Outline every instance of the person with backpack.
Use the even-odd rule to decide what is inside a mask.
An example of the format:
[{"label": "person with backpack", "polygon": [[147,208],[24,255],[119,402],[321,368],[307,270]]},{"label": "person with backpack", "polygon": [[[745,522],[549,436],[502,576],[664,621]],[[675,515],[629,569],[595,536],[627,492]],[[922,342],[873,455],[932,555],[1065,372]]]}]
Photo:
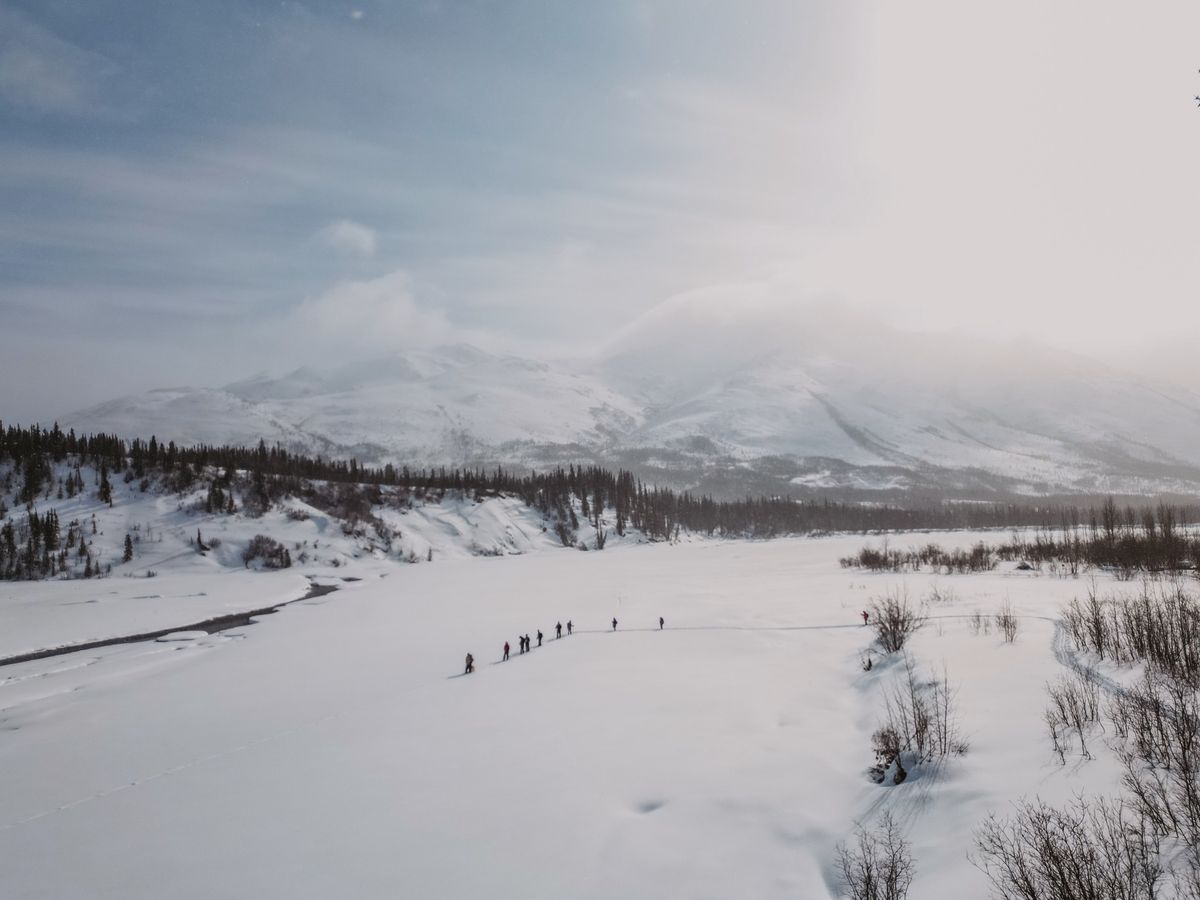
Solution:
[{"label": "person with backpack", "polygon": [[612,620],[612,630],[615,632],[617,628],[618,622],[618,620],[614,617]]},{"label": "person with backpack", "polygon": [[503,648],[503,660],[507,661],[509,659],[510,651],[510,645],[508,641],[506,641]]},{"label": "person with backpack", "polygon": [[560,639],[562,634],[563,625],[560,620],[556,625],[556,639]]},{"label": "person with backpack", "polygon": [[468,652],[465,658],[465,670],[464,674],[469,674],[473,672],[473,667],[474,659],[472,654]]},{"label": "person with backpack", "polygon": [[542,646],[543,638],[543,634],[539,629],[537,632],[537,644],[539,648]]},{"label": "person with backpack", "polygon": [[567,630],[569,636],[573,633],[573,624],[570,619],[567,624]]},{"label": "person with backpack", "polygon": [[868,625],[869,615],[868,611],[864,610],[861,613],[863,621],[864,626]]}]

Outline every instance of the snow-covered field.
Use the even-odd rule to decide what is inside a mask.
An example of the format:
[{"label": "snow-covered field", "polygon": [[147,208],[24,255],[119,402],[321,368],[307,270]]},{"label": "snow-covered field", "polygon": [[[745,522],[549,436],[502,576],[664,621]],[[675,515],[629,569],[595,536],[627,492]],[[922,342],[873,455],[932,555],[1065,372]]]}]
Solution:
[{"label": "snow-covered field", "polygon": [[[898,673],[894,661],[864,672],[859,663],[872,638],[858,617],[869,598],[903,585],[914,599],[930,593],[931,576],[866,575],[837,566],[864,538],[612,546],[602,554],[547,550],[499,558],[457,557],[414,566],[365,556],[337,568],[340,590],[222,634],[107,648],[0,668],[0,894],[19,898],[408,897],[758,897],[821,898],[836,895],[834,845],[887,809],[912,840],[918,873],[912,898],[985,897],[987,881],[968,859],[974,826],[1022,796],[1064,801],[1077,791],[1113,792],[1118,777],[1110,757],[1058,765],[1043,726],[1044,683],[1063,671],[1067,654],[1052,622],[1061,604],[1087,589],[1086,582],[1008,572],[937,579],[956,599],[938,604],[911,649],[920,668],[949,672],[969,752],[895,786],[874,785],[866,774],[885,687]],[[8,650],[75,640],[94,631],[57,612],[35,616],[32,606],[79,611],[104,604],[70,605],[124,584],[113,579],[4,586],[0,632]],[[295,573],[164,574],[157,579],[126,581],[175,605],[192,584],[218,607],[255,607],[261,597],[293,598],[305,584]],[[994,612],[1007,597],[1024,617],[1016,644],[972,631],[965,616]],[[161,607],[128,597],[118,604],[122,627],[161,621]],[[547,641],[526,657],[516,654],[517,636],[542,629]],[[577,633],[556,641],[553,625],[570,620]],[[913,536],[963,545],[972,535]],[[460,676],[466,652],[476,656],[477,672]],[[513,644],[513,659],[500,662],[505,639]]]}]

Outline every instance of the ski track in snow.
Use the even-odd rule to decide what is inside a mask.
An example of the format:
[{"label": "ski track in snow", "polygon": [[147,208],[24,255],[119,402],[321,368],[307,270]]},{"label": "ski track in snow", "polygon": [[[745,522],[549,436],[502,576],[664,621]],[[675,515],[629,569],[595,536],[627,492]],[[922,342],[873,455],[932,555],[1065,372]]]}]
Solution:
[{"label": "ski track in snow", "polygon": [[[325,714],[247,742],[211,753],[0,826],[0,832],[17,828],[200,766],[230,757],[254,748],[291,737],[306,730],[328,724],[363,711],[371,704],[364,704]],[[509,660],[496,659],[489,665],[502,665],[578,635],[619,635],[623,633],[744,632],[786,632],[860,629],[869,631],[869,626],[842,623],[814,625],[713,626],[639,627],[608,629],[575,629],[570,636],[548,640],[524,653],[512,653]],[[910,793],[903,798],[904,811],[896,818],[904,828],[927,807],[942,761],[923,767],[920,778],[914,781],[920,793],[914,798]],[[1082,666],[1074,652],[1066,647],[1065,630],[1060,620],[1045,616],[1017,615],[1019,619],[1047,621],[1055,624],[1053,648],[1056,659],[1065,667],[1080,670]],[[13,677],[0,682],[0,686],[29,679],[47,677],[100,663],[103,657],[94,657],[85,662],[48,671]],[[893,794],[885,790],[859,820],[866,821],[892,802]],[[438,682],[433,679],[396,694],[407,696],[434,687]],[[925,617],[929,620],[966,620],[971,616],[942,614]],[[1114,692],[1123,690],[1117,683],[1101,676],[1105,689]],[[458,673],[447,678],[463,678],[467,673]]]}]

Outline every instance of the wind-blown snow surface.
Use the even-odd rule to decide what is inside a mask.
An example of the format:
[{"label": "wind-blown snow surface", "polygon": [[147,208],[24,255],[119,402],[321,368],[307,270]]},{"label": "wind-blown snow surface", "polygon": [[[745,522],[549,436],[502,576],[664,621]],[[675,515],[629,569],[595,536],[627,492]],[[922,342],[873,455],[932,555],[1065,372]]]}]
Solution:
[{"label": "wind-blown snow surface", "polygon": [[[0,668],[0,771],[0,865],[6,897],[490,897],[497,898],[830,897],[834,846],[860,821],[891,809],[912,839],[919,875],[910,895],[921,900],[986,896],[985,878],[967,860],[973,826],[1022,795],[1062,801],[1079,789],[1113,791],[1117,778],[1110,758],[1058,766],[1042,729],[1043,683],[1063,671],[1063,650],[1051,618],[1085,583],[1008,573],[940,579],[958,598],[939,607],[912,646],[918,665],[950,672],[970,753],[896,787],[874,785],[864,774],[892,663],[864,673],[858,663],[871,638],[857,616],[869,597],[903,584],[915,598],[929,592],[929,577],[868,576],[839,568],[836,559],[862,545],[862,538],[615,546],[602,553],[544,552],[494,559],[468,557],[414,566],[363,558],[340,571],[363,579],[234,631],[195,640],[125,646]],[[993,612],[1007,596],[1025,616],[1015,645],[971,632],[963,615]],[[547,646],[500,663],[501,644],[542,629]],[[237,589],[273,592],[289,575],[260,573]],[[88,588],[84,582],[57,583],[63,601]],[[553,625],[570,618],[577,634],[555,641]],[[913,539],[966,543],[970,535],[920,536]],[[468,650],[477,658],[476,674],[459,676]]]}]

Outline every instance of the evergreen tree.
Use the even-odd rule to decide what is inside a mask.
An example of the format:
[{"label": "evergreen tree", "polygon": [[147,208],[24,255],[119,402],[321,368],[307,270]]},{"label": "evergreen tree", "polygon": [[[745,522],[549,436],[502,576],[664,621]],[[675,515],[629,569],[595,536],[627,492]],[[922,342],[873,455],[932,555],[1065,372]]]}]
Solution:
[{"label": "evergreen tree", "polygon": [[123,562],[129,563],[133,557],[133,544],[131,535],[127,533],[125,537],[124,543]]},{"label": "evergreen tree", "polygon": [[113,504],[111,484],[108,477],[108,469],[105,464],[101,464],[100,471],[100,475],[99,496],[102,502],[106,503],[111,507]]}]

